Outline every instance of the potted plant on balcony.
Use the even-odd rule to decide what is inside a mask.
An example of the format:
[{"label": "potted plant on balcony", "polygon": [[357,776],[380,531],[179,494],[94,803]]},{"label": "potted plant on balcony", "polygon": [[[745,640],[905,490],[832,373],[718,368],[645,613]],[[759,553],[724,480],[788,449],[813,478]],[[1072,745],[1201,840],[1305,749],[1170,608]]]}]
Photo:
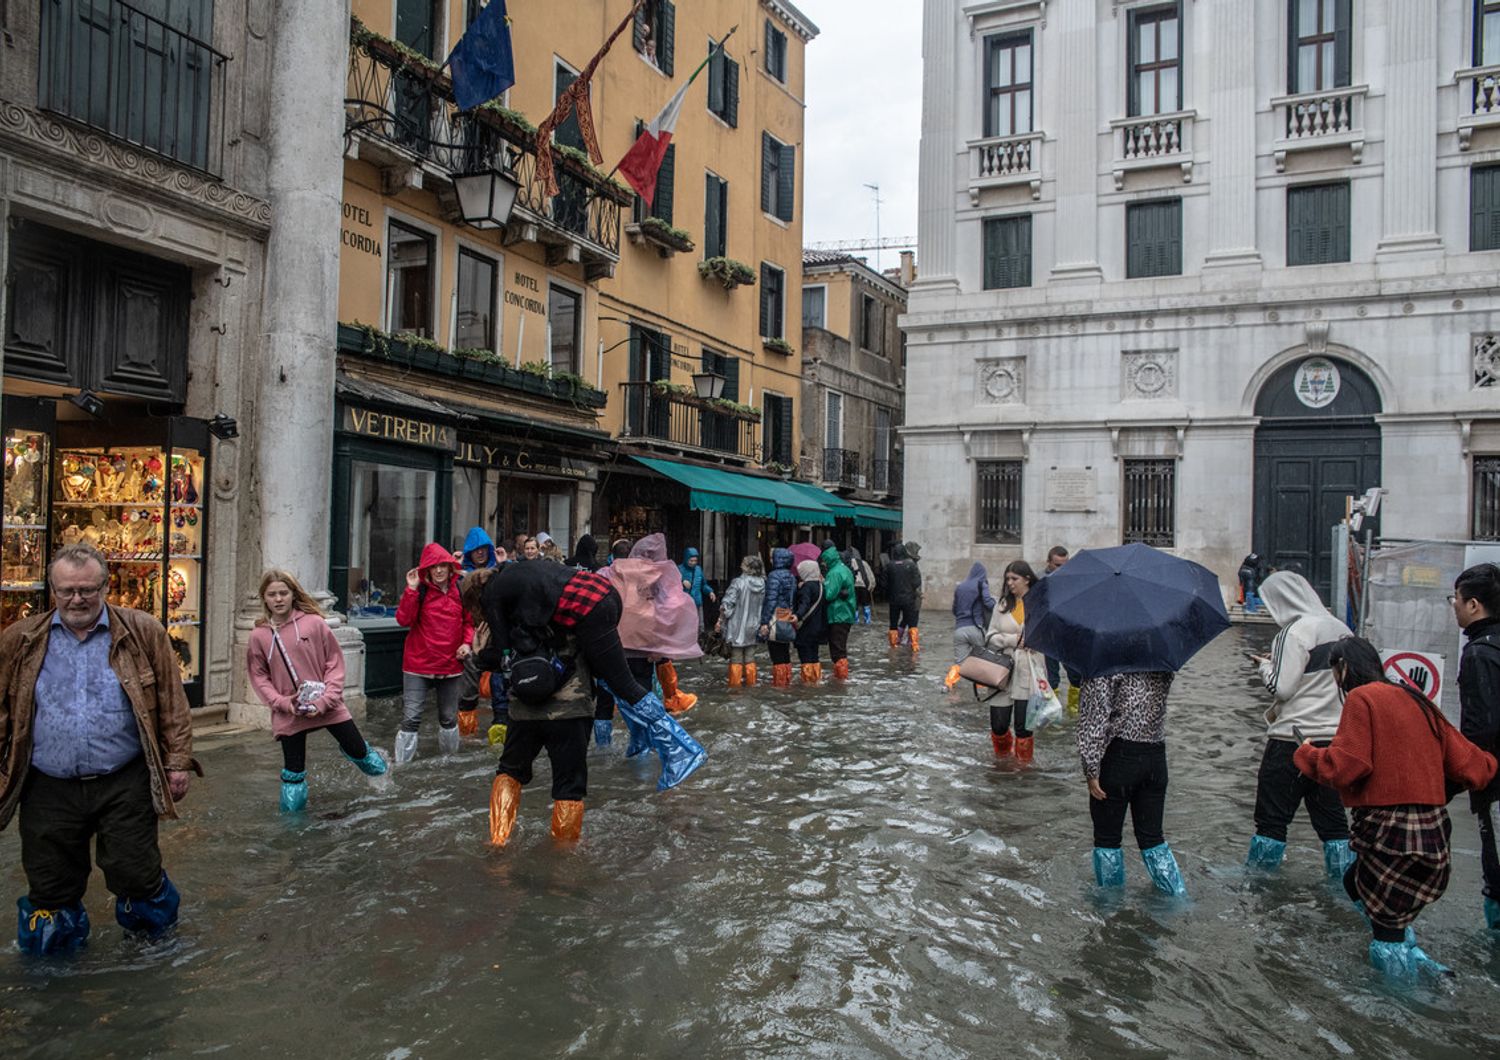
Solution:
[{"label": "potted plant on balcony", "polygon": [[761,418],[761,410],[757,407],[740,403],[729,399],[721,398],[714,398],[707,402],[711,407],[734,415],[738,418],[759,422]]},{"label": "potted plant on balcony", "polygon": [[764,339],[764,346],[767,351],[785,356],[792,356],[796,351],[786,339],[778,337]]},{"label": "potted plant on balcony", "polygon": [[753,285],[756,281],[755,271],[748,265],[735,259],[716,255],[699,263],[698,270],[701,276],[706,279],[713,279],[721,283],[726,291],[742,285]]},{"label": "potted plant on balcony", "polygon": [[656,217],[647,217],[640,221],[626,226],[625,230],[632,243],[643,246],[653,245],[664,259],[678,252],[691,252],[695,247],[690,235],[686,231],[679,229]]}]

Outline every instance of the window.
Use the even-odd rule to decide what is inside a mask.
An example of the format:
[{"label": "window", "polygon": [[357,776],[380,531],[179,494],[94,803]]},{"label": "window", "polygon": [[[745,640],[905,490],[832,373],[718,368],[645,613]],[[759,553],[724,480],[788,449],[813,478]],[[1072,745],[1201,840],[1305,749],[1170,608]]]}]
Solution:
[{"label": "window", "polygon": [[1287,265],[1292,266],[1344,262],[1350,261],[1350,186],[1348,182],[1290,187],[1287,192]]},{"label": "window", "polygon": [[977,462],[977,483],[978,487],[976,541],[985,544],[1019,544],[1022,540],[1022,481],[1023,463],[1018,460],[991,460]]},{"label": "window", "polygon": [[[586,149],[575,110],[571,110],[565,120],[554,128],[553,138],[555,143],[582,151]],[[554,92],[554,104],[577,78],[578,74],[562,63],[558,61],[555,65]],[[637,121],[637,137],[642,123]]]},{"label": "window", "polygon": [[793,426],[794,398],[768,393],[763,393],[763,451],[766,463],[773,463],[788,467],[793,466]]},{"label": "window", "polygon": [[671,0],[647,0],[636,13],[633,28],[633,42],[635,50],[669,77],[674,76],[675,24],[675,7]]},{"label": "window", "polygon": [[[630,331],[630,382],[640,384],[671,378],[670,354],[671,342],[669,335],[632,324]],[[627,428],[630,435],[668,439],[671,435],[671,408],[670,395],[657,393],[651,388],[639,385],[631,387],[626,409]]]},{"label": "window", "polygon": [[1181,19],[1177,3],[1130,11],[1128,113],[1132,116],[1146,116],[1179,111],[1182,105],[1181,60]]},{"label": "window", "polygon": [[1025,287],[1031,286],[1031,215],[1018,215],[1007,217],[985,219],[983,227],[983,278],[984,290]]},{"label": "window", "polygon": [[884,353],[884,307],[879,300],[869,294],[861,294],[860,334],[859,339],[860,348],[877,353]]},{"label": "window", "polygon": [[[743,422],[718,411],[705,410],[700,413],[702,444],[707,448],[729,453],[739,453],[740,434]],[[739,397],[740,359],[705,347],[702,353],[701,363],[703,371],[716,373],[725,378],[720,398],[737,402]]]},{"label": "window", "polygon": [[802,293],[803,304],[802,313],[804,328],[811,327],[826,328],[826,287],[820,286],[804,286]]},{"label": "window", "polygon": [[456,326],[453,346],[457,349],[475,349],[496,350],[495,321],[497,266],[495,261],[461,247],[458,254]]},{"label": "window", "polygon": [[1500,249],[1500,165],[1476,166],[1471,169],[1470,236],[1470,250],[1475,251]]},{"label": "window", "polygon": [[784,84],[787,79],[787,37],[768,19],[765,24],[765,70],[775,79]]},{"label": "window", "polygon": [[1124,519],[1123,544],[1140,543],[1163,548],[1173,547],[1175,539],[1175,459],[1125,459],[1124,464]]},{"label": "window", "polygon": [[397,42],[425,56],[438,58],[444,42],[440,39],[441,19],[441,0],[396,0],[395,23],[395,38]]},{"label": "window", "polygon": [[[654,193],[651,205],[648,210],[643,200],[638,196],[634,199],[633,218],[638,222],[649,216],[658,218],[670,225],[673,221],[674,207],[675,153],[677,144],[669,144],[657,173]],[[636,124],[636,136],[639,137],[645,126],[644,122],[638,120]]]},{"label": "window", "polygon": [[1349,85],[1351,78],[1352,0],[1289,0],[1289,27],[1288,91],[1292,94],[1316,92]]},{"label": "window", "polygon": [[784,330],[784,310],[785,274],[781,268],[762,262],[761,269],[760,333],[764,339],[782,338]]},{"label": "window", "polygon": [[986,38],[986,71],[987,96],[984,118],[984,137],[999,137],[1029,133],[1033,127],[1033,63],[1032,32],[1028,31]]},{"label": "window", "polygon": [[1135,278],[1180,275],[1182,271],[1182,231],[1181,198],[1128,204],[1126,210],[1127,278]]},{"label": "window", "polygon": [[1472,536],[1474,540],[1493,541],[1500,540],[1500,455],[1474,456],[1473,467],[1473,521]]},{"label": "window", "polygon": [[390,220],[387,241],[386,311],[388,331],[410,333],[426,338],[435,337],[432,312],[433,264],[435,254],[435,240],[431,235]]},{"label": "window", "polygon": [[727,256],[727,181],[710,172],[705,176],[705,215],[703,239],[705,259]]},{"label": "window", "polygon": [[436,471],[353,460],[350,465],[349,561],[345,601],[352,619],[393,616],[411,563],[413,543],[433,540],[438,530],[435,518],[437,490]]},{"label": "window", "polygon": [[710,56],[708,74],[708,109],[731,127],[737,127],[739,99],[739,64],[730,58],[714,41],[709,40]]},{"label": "window", "polygon": [[762,133],[762,164],[761,209],[785,222],[792,222],[795,197],[795,147],[783,144],[768,133]]},{"label": "window", "polygon": [[556,285],[549,285],[548,300],[548,324],[550,339],[550,356],[553,369],[578,374],[580,370],[581,325],[580,296],[574,292]]},{"label": "window", "polygon": [[843,418],[842,414],[843,394],[830,390],[825,392],[826,402],[825,431],[824,442],[825,448],[834,449],[842,449],[842,434]]},{"label": "window", "polygon": [[1475,0],[1474,7],[1473,66],[1489,65],[1500,62],[1500,0]]},{"label": "window", "polygon": [[872,488],[879,493],[890,490],[890,445],[892,422],[892,414],[889,409],[882,407],[875,407],[874,448],[872,458]]}]

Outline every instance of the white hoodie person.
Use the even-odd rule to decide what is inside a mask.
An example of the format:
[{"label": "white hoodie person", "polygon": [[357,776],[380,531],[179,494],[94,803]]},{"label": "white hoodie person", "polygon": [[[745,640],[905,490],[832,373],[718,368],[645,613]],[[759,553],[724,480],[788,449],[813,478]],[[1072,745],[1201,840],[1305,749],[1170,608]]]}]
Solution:
[{"label": "white hoodie person", "polygon": [[1281,861],[1286,848],[1287,828],[1305,801],[1313,825],[1324,844],[1326,872],[1340,878],[1353,858],[1349,851],[1347,820],[1338,793],[1300,774],[1291,759],[1300,742],[1297,734],[1318,744],[1331,740],[1338,729],[1343,702],[1328,662],[1329,652],[1335,642],[1351,635],[1349,628],[1331,615],[1303,575],[1282,570],[1269,576],[1260,586],[1260,596],[1271,616],[1281,628],[1273,642],[1270,655],[1259,662],[1259,674],[1274,700],[1264,713],[1268,740],[1258,776],[1255,816],[1256,833],[1251,842],[1248,865],[1274,869]]}]

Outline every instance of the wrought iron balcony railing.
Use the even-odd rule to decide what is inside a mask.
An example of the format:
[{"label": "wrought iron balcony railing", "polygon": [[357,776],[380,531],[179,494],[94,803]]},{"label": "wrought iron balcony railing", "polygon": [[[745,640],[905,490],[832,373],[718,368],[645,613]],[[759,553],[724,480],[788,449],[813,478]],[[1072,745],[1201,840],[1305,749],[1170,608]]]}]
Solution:
[{"label": "wrought iron balcony railing", "polygon": [[189,19],[163,20],[120,0],[50,0],[41,4],[38,106],[188,167],[219,177],[222,171],[225,130],[224,113],[226,65],[230,59],[194,34],[211,32],[211,27],[194,27]]},{"label": "wrought iron balcony railing", "polygon": [[874,492],[891,495],[901,494],[902,488],[902,466],[899,459],[882,459],[878,458],[871,461],[871,474],[870,487]]},{"label": "wrought iron balcony railing", "polygon": [[823,451],[823,471],[822,480],[826,484],[853,489],[862,488],[866,485],[866,477],[860,470],[862,461],[861,454],[856,451],[826,447]]},{"label": "wrought iron balcony railing", "polygon": [[752,413],[716,408],[695,396],[660,389],[650,381],[620,383],[624,398],[625,418],[621,439],[664,443],[674,448],[699,451],[718,456],[729,456],[746,462],[758,462],[760,457],[760,417]]}]

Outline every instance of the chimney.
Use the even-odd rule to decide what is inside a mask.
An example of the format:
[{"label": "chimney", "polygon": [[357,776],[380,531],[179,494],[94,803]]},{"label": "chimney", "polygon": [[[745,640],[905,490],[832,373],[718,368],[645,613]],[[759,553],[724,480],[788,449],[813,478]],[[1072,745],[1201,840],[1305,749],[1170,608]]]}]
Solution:
[{"label": "chimney", "polygon": [[916,276],[914,257],[914,251],[905,250],[900,253],[900,282],[903,287],[909,287],[914,283]]}]

